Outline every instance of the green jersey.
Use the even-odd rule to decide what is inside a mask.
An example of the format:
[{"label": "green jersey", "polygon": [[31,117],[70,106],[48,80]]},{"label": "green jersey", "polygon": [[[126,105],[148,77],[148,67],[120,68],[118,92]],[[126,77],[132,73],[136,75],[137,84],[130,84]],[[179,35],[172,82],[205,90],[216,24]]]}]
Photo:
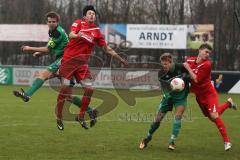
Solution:
[{"label": "green jersey", "polygon": [[57,59],[63,56],[64,49],[68,42],[69,41],[68,36],[63,28],[59,25],[58,25],[56,29],[52,30],[49,30],[49,40],[47,44],[47,46],[50,50],[50,53],[56,56],[56,60]]},{"label": "green jersey", "polygon": [[[161,76],[159,71],[158,78],[160,82],[161,86],[164,96],[169,96],[174,98],[175,99],[181,99],[186,98],[189,92],[189,81],[190,79],[187,71],[183,65],[184,64],[174,63],[173,64],[171,68],[166,74],[162,75]],[[178,92],[173,91],[169,91],[170,83],[172,79],[177,78],[175,77],[181,78],[183,79],[185,83],[185,87],[182,91]]]}]

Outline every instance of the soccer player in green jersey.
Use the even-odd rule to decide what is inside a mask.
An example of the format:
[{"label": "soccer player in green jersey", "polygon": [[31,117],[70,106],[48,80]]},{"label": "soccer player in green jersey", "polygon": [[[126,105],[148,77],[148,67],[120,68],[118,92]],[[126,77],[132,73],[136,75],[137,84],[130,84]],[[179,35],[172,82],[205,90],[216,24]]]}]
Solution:
[{"label": "soccer player in green jersey", "polygon": [[[153,133],[158,129],[161,122],[167,113],[168,111],[172,111],[173,107],[175,107],[175,114],[174,118],[173,123],[172,133],[169,140],[169,144],[168,149],[173,150],[175,149],[175,140],[177,137],[179,133],[181,126],[181,122],[182,116],[186,108],[187,104],[187,98],[189,91],[189,75],[183,64],[178,64],[173,62],[172,54],[168,53],[164,53],[160,58],[162,69],[159,70],[158,77],[160,82],[161,88],[163,92],[163,96],[159,106],[159,109],[154,122],[152,123],[150,127],[147,135],[141,142],[139,146],[140,149],[144,149],[151,140],[152,138]],[[170,83],[172,79],[177,77],[183,79],[185,83],[185,87],[182,91],[178,92],[174,91],[171,91]]]},{"label": "soccer player in green jersey", "polygon": [[[47,23],[49,30],[49,40],[46,46],[40,47],[23,46],[21,47],[22,51],[29,51],[34,52],[33,55],[36,56],[43,54],[49,53],[54,55],[55,57],[55,61],[49,65],[46,69],[39,73],[37,77],[34,81],[30,88],[28,88],[25,92],[22,88],[21,91],[13,91],[13,92],[15,96],[20,98],[24,101],[27,102],[29,101],[31,96],[43,85],[45,81],[56,76],[56,72],[58,71],[59,67],[60,66],[64,48],[68,42],[69,41],[68,36],[65,31],[59,24],[60,17],[57,13],[53,12],[50,12],[46,14],[46,17]],[[88,106],[87,111],[91,119],[90,123],[92,127],[93,126],[94,126],[96,122],[97,111],[93,110],[89,107]],[[81,101],[82,100],[78,97],[74,96],[67,100],[80,107]],[[62,123],[57,121],[57,125],[59,130],[63,130],[64,128]]]}]

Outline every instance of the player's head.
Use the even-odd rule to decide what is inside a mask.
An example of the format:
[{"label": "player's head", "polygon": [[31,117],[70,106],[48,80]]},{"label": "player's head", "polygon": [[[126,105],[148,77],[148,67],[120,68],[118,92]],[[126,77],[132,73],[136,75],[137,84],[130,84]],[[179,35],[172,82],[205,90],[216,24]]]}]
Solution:
[{"label": "player's head", "polygon": [[50,11],[52,12],[48,12],[46,15],[46,18],[47,24],[50,30],[52,30],[56,28],[60,19],[60,17],[56,12]]},{"label": "player's head", "polygon": [[209,54],[211,53],[213,49],[212,48],[209,44],[205,43],[203,44],[199,47],[199,51],[198,56],[200,58],[203,60],[208,59],[209,58]]},{"label": "player's head", "polygon": [[96,19],[96,11],[92,5],[87,5],[89,6],[85,6],[83,10],[83,18],[89,22],[90,23],[94,23],[94,22]]},{"label": "player's head", "polygon": [[173,58],[171,54],[169,53],[163,53],[160,57],[160,62],[164,70],[169,71],[171,67],[173,62]]}]

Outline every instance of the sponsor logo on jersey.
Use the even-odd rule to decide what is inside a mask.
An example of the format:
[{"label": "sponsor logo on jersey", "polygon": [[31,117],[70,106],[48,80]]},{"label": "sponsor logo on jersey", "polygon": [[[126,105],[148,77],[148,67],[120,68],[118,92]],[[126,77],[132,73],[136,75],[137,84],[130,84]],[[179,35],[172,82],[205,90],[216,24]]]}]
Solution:
[{"label": "sponsor logo on jersey", "polygon": [[51,39],[49,40],[47,45],[49,46],[47,47],[54,48],[56,46],[55,42]]}]

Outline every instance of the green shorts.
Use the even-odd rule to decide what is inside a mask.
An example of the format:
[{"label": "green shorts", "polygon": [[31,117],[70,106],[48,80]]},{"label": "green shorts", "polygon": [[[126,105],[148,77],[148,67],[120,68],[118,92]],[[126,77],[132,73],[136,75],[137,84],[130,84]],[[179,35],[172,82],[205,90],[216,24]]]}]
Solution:
[{"label": "green shorts", "polygon": [[183,106],[186,107],[187,105],[187,97],[180,99],[176,99],[170,96],[163,96],[163,97],[160,103],[159,107],[159,111],[165,113],[169,112],[167,111],[172,111],[173,109],[173,107]]},{"label": "green shorts", "polygon": [[47,70],[53,73],[57,72],[60,66],[61,62],[61,59],[63,58],[59,58],[56,60],[47,67]]}]

